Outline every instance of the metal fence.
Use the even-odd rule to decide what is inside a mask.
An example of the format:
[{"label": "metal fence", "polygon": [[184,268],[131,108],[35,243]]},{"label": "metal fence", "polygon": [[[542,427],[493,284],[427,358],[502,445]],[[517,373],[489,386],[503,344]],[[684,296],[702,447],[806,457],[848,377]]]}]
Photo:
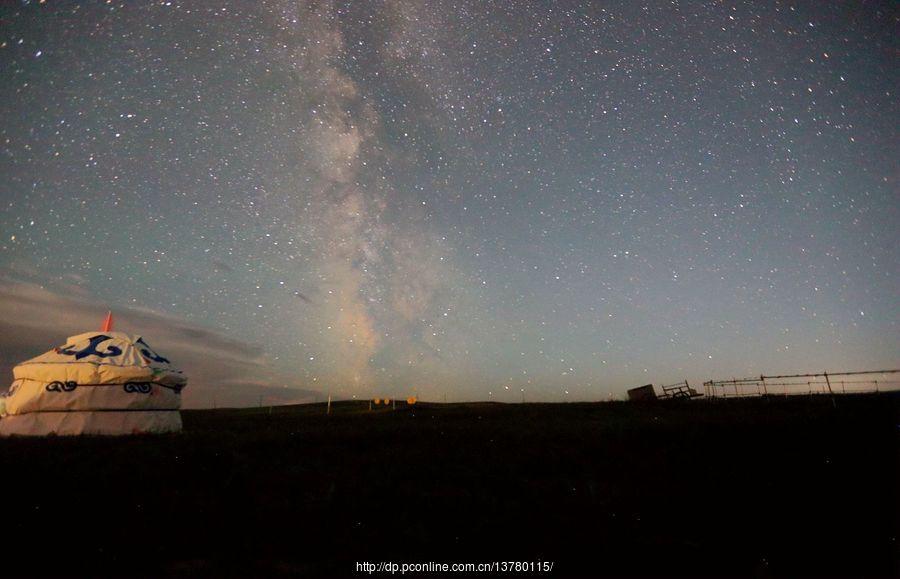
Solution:
[{"label": "metal fence", "polygon": [[900,373],[900,369],[846,372],[831,372],[765,376],[725,380],[711,380],[704,383],[705,394],[706,398],[724,398],[775,395],[792,395],[870,393],[888,389],[896,389],[900,384],[900,379],[894,378],[896,374]]}]

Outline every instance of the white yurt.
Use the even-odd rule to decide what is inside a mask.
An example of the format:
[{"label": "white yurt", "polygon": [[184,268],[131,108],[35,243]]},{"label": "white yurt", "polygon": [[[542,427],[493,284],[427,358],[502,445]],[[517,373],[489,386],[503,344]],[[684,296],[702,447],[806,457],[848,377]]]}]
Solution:
[{"label": "white yurt", "polygon": [[180,415],[181,391],[186,385],[186,377],[164,357],[153,350],[142,337],[112,331],[112,316],[108,315],[101,331],[85,333],[68,338],[65,344],[14,367],[14,380],[5,398],[0,399],[0,436],[18,435],[29,436],[62,435],[119,435],[181,431],[182,424]]}]

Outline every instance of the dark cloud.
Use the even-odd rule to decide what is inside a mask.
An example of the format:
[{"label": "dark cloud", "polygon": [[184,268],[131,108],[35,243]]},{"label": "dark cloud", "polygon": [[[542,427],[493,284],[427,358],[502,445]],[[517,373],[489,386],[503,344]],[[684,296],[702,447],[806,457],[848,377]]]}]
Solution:
[{"label": "dark cloud", "polygon": [[295,290],[293,293],[296,296],[306,303],[312,303],[312,300],[301,292]]},{"label": "dark cloud", "polygon": [[[272,370],[262,347],[250,345],[221,334],[151,310],[135,308],[117,308],[114,312],[115,330],[143,336],[188,376],[189,386],[184,392],[185,407],[222,406],[242,406],[258,404],[261,396],[264,404],[309,402],[319,398],[319,393],[289,386],[284,377]],[[52,290],[33,283],[0,278],[0,376],[11,382],[13,366],[63,343],[67,337],[99,328],[107,308],[97,300],[67,291],[65,285]]]},{"label": "dark cloud", "polygon": [[225,262],[217,259],[214,259],[210,261],[215,270],[226,272],[233,272],[234,268]]}]

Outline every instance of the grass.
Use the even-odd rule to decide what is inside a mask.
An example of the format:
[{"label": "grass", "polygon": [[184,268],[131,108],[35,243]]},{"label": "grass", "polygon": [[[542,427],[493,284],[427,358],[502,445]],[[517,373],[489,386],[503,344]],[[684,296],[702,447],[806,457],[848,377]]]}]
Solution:
[{"label": "grass", "polygon": [[897,394],[838,396],[836,408],[823,396],[638,405],[625,403],[545,404],[427,404],[368,412],[367,403],[337,403],[328,417],[323,405],[237,410],[183,411],[185,430],[181,435],[116,438],[0,439],[0,459],[4,465],[3,536],[4,573],[194,575],[353,575],[356,561],[554,561],[554,574],[896,575],[898,571],[898,398]]}]

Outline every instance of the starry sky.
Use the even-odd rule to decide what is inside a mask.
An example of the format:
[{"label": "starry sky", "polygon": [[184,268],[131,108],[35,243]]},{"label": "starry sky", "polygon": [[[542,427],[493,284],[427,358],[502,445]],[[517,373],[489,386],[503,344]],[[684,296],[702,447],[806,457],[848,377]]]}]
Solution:
[{"label": "starry sky", "polygon": [[0,281],[3,370],[96,325],[110,307],[124,330],[142,333],[189,374],[188,406],[384,395],[440,400],[594,400],[619,397],[632,386],[780,373],[900,367],[900,198],[897,188],[899,10],[894,2],[711,2],[260,1],[34,2],[0,6]]}]

